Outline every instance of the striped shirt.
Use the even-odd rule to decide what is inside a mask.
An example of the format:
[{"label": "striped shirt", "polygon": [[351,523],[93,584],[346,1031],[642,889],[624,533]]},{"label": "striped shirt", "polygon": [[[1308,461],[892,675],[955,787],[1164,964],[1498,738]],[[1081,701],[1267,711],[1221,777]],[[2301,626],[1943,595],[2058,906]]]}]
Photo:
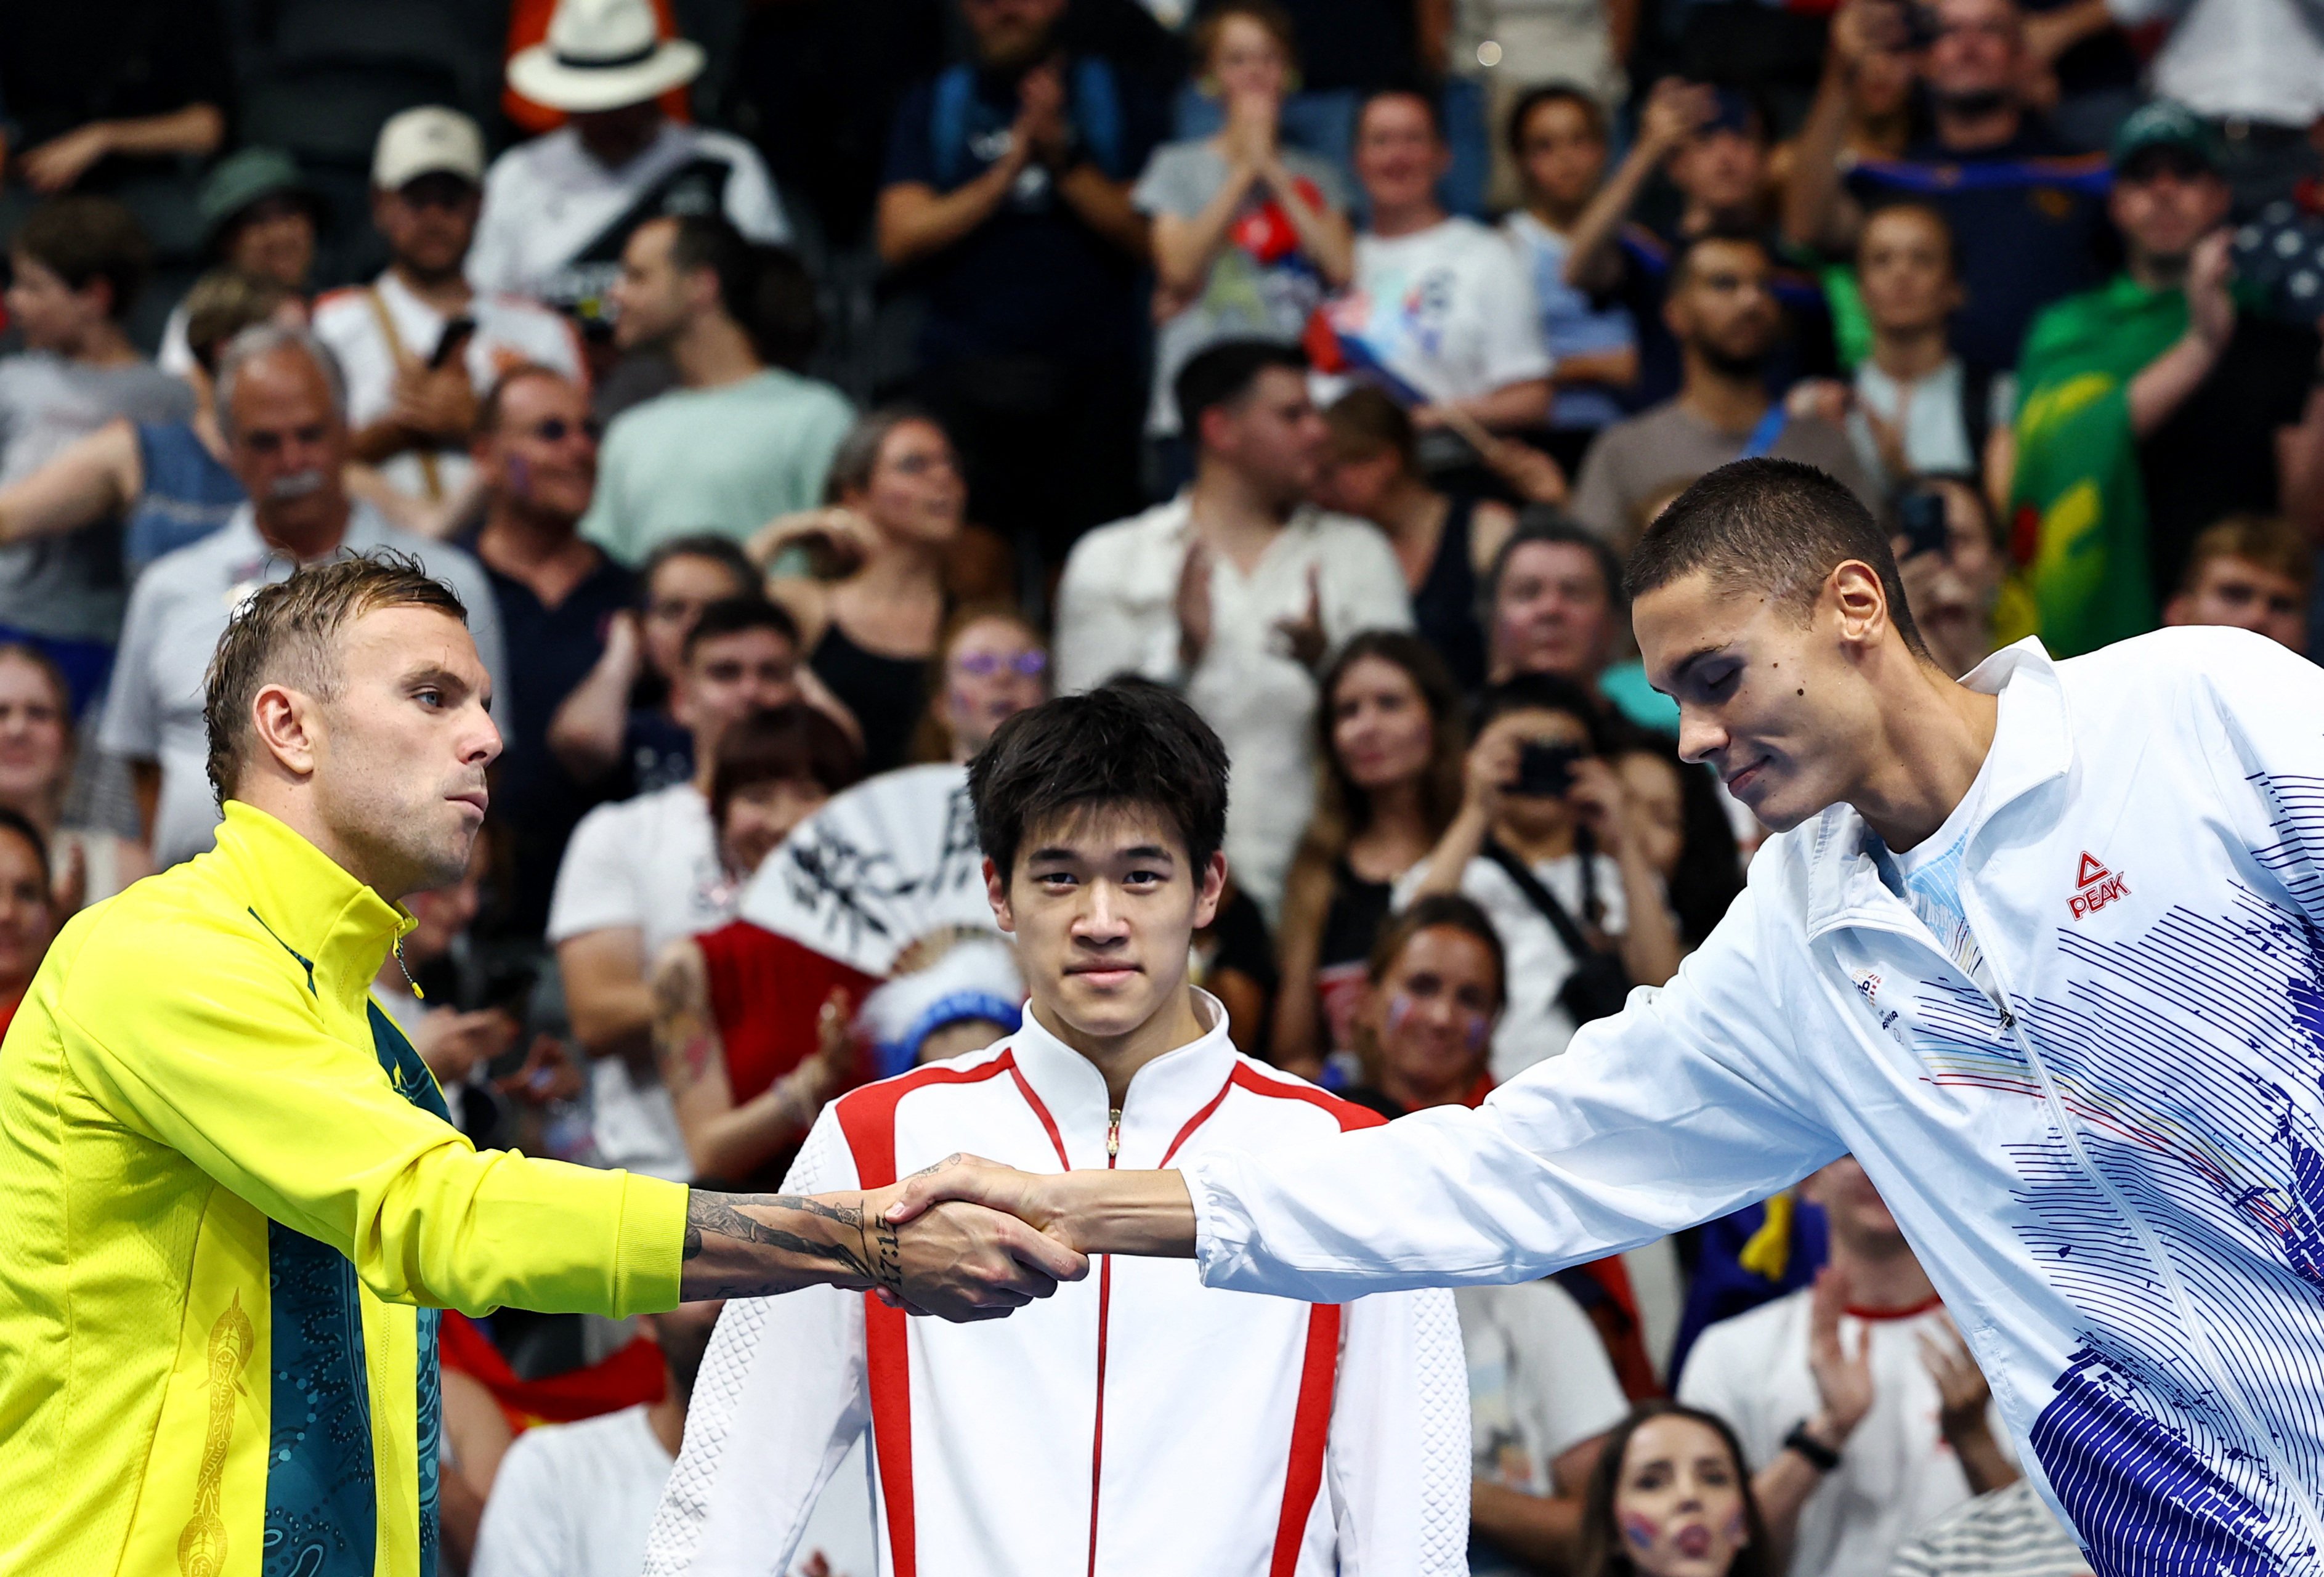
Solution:
[{"label": "striped shirt", "polygon": [[2036,1495],[2030,1480],[2022,1478],[2004,1488],[1980,1496],[1941,1517],[1899,1550],[1887,1577],[2087,1577],[2092,1567],[2073,1536]]}]

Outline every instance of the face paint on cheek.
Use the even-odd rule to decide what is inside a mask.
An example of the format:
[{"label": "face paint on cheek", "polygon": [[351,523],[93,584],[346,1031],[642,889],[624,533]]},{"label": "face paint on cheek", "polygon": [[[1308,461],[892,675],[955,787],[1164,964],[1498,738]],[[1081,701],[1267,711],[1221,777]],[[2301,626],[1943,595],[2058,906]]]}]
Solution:
[{"label": "face paint on cheek", "polygon": [[1387,1012],[1387,1026],[1391,1030],[1398,1029],[1409,1017],[1414,1008],[1413,1001],[1406,993],[1397,992],[1389,997]]},{"label": "face paint on cheek", "polygon": [[1633,1548],[1642,1552],[1651,1550],[1659,1536],[1659,1525],[1651,1519],[1636,1513],[1624,1513],[1619,1519],[1623,1535],[1626,1540]]},{"label": "face paint on cheek", "polygon": [[1748,1520],[1742,1508],[1738,1506],[1730,1515],[1725,1526],[1724,1536],[1729,1543],[1740,1546],[1747,1542],[1748,1531]]},{"label": "face paint on cheek", "polygon": [[1473,1052],[1482,1049],[1488,1042],[1489,1031],[1489,1020],[1485,1015],[1471,1013],[1465,1016],[1463,1040],[1467,1048]]}]

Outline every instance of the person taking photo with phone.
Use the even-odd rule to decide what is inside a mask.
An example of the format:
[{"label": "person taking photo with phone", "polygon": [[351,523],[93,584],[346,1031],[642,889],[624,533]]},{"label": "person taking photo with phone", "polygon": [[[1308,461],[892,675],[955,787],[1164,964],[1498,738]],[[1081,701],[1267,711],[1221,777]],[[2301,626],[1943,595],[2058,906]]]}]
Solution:
[{"label": "person taking photo with phone", "polygon": [[1488,914],[1508,951],[1508,1002],[1493,1034],[1489,1072],[1499,1081],[1561,1051],[1581,1023],[1618,1011],[1631,986],[1664,984],[1677,969],[1682,949],[1660,877],[1631,828],[1627,790],[1608,761],[1602,711],[1578,685],[1534,674],[1488,689],[1479,709],[1461,809],[1427,859],[1398,884],[1394,899],[1399,911],[1425,895],[1460,891]]}]

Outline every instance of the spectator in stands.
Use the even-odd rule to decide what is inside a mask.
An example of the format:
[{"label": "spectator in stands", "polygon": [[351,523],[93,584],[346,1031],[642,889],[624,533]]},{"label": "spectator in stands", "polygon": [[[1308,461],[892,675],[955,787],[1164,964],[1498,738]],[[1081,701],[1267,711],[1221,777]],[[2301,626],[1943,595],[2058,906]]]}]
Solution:
[{"label": "spectator in stands", "polygon": [[1148,225],[1131,200],[1131,184],[1158,138],[1161,116],[1136,77],[1101,54],[1074,52],[1059,33],[1066,0],[959,0],[973,55],[907,94],[898,112],[876,217],[879,254],[890,269],[909,269],[927,292],[913,391],[940,417],[968,458],[974,515],[1021,532],[1054,565],[1085,527],[1134,507],[1143,337],[1140,274],[1150,257]]},{"label": "spectator in stands", "polygon": [[2324,169],[2311,139],[2313,124],[2324,115],[2324,16],[2296,0],[2106,0],[2108,15],[2123,26],[2143,29],[2162,23],[2169,30],[2153,60],[2152,88],[2158,97],[2187,106],[2203,118],[2226,146],[2223,171],[2235,194],[2236,213],[2248,216],[2268,203],[2293,197],[2302,180],[2313,180]]},{"label": "spectator in stands", "polygon": [[1496,1083],[1487,1066],[1492,1031],[1507,1001],[1506,966],[1501,942],[1489,918],[1473,900],[1455,891],[1424,896],[1386,922],[1365,959],[1354,1027],[1363,1083],[1349,1090],[1346,1097],[1393,1119],[1434,1106],[1480,1104]]},{"label": "spectator in stands", "polygon": [[[640,1319],[662,1351],[667,1379],[660,1399],[575,1423],[539,1425],[516,1437],[501,1462],[481,1525],[470,1577],[614,1577],[644,1570],[649,1534],[683,1436],[691,1393],[724,1304],[702,1301]],[[862,1577],[871,1568],[871,1517],[860,1469],[851,1479],[844,1469],[835,1475],[827,1499],[837,1515],[811,1521],[800,1545],[813,1568]],[[820,1564],[826,1554],[837,1565]]]},{"label": "spectator in stands", "polygon": [[0,806],[0,1035],[4,1035],[53,936],[59,921],[47,848],[40,829],[16,811]]},{"label": "spectator in stands", "polygon": [[1776,1577],[1785,1569],[1780,1550],[1772,1545],[1754,1492],[1744,1452],[1729,1423],[1716,1415],[1667,1401],[1640,1404],[1605,1437],[1587,1488],[1575,1570],[1582,1577]]},{"label": "spectator in stands", "polygon": [[43,835],[58,920],[69,918],[86,904],[110,898],[145,872],[139,850],[102,827],[64,825],[68,792],[73,779],[77,748],[67,682],[54,661],[34,646],[0,641],[0,807],[23,817]]},{"label": "spectator in stands", "polygon": [[503,152],[484,176],[483,208],[466,270],[476,290],[526,295],[575,317],[586,329],[602,333],[617,309],[612,296],[631,234],[645,220],[664,216],[721,214],[752,243],[788,241],[789,229],[760,154],[737,136],[668,119],[657,97],[699,76],[706,60],[701,47],[686,40],[659,40],[650,0],[559,0],[544,43],[517,52],[507,64],[508,85],[536,102],[571,115],[566,125]]},{"label": "spectator in stands", "polygon": [[1765,374],[1782,328],[1782,309],[1771,287],[1772,264],[1766,245],[1755,237],[1713,232],[1692,241],[1672,263],[1664,319],[1681,351],[1683,378],[1676,397],[1607,429],[1591,448],[1577,481],[1571,506],[1574,517],[1611,541],[1628,543],[1644,528],[1644,506],[1729,460],[1766,456],[1805,461],[1832,475],[1875,508],[1879,495],[1858,465],[1844,432],[1817,416],[1793,417],[1768,395]]},{"label": "spectator in stands", "polygon": [[[846,1028],[877,980],[783,936],[738,918],[716,928],[667,943],[654,963],[651,979],[652,1043],[696,1179],[724,1179],[736,1187],[777,1190],[822,1106],[864,1076]],[[719,741],[709,791],[724,868],[740,884],[791,829],[859,777],[859,752],[835,723],[807,705],[796,702],[783,708],[751,714],[731,724]]]},{"label": "spectator in stands", "polygon": [[2165,625],[2224,625],[2255,631],[2293,650],[2310,655],[2309,614],[2316,575],[2315,554],[2304,535],[2277,518],[2245,515],[2225,518],[2198,535],[2190,549],[2180,588],[2163,610]]},{"label": "spectator in stands", "polygon": [[1176,374],[1190,356],[1221,339],[1256,337],[1297,344],[1322,299],[1350,283],[1354,244],[1338,164],[1280,143],[1283,101],[1298,66],[1289,16],[1274,0],[1227,0],[1204,13],[1194,30],[1196,71],[1224,104],[1225,124],[1210,137],[1168,144],[1155,152],[1132,194],[1135,204],[1152,221],[1158,326],[1148,432],[1157,442],[1157,493],[1174,493],[1191,473],[1191,459],[1170,395]]},{"label": "spectator in stands", "polygon": [[473,465],[467,452],[480,399],[502,373],[524,363],[551,367],[571,378],[582,375],[579,348],[567,321],[528,300],[472,289],[462,272],[476,226],[484,163],[483,138],[474,123],[456,110],[432,106],[406,110],[385,122],[377,137],[371,171],[373,222],[390,249],[389,267],[369,285],[327,292],[314,305],[313,330],[337,355],[347,382],[354,457],[380,468],[388,485],[434,505],[463,494]]},{"label": "spectator in stands", "polygon": [[[78,195],[51,199],[34,210],[12,238],[5,308],[26,348],[0,363],[0,485],[26,478],[73,443],[120,417],[142,423],[181,420],[192,413],[190,391],[143,357],[130,343],[122,323],[146,277],[152,253],[130,211],[112,198]],[[51,653],[73,685],[76,711],[100,686],[121,623],[123,597],[118,544],[94,533],[13,545],[0,551],[0,637],[31,641]]]},{"label": "spectator in stands", "polygon": [[[2014,0],[1939,0],[1931,9],[1934,34],[1920,59],[1933,117],[1933,135],[1908,145],[1899,161],[1863,161],[1843,171],[1840,154],[1851,117],[1848,84],[1875,54],[1904,44],[1905,12],[1873,0],[1849,0],[1834,16],[1824,81],[1797,145],[1784,203],[1785,236],[1796,245],[1845,253],[1853,248],[1868,209],[1900,194],[1921,193],[1944,214],[1959,244],[1959,275],[1967,298],[1954,322],[1953,343],[1964,362],[1984,372],[2006,370],[2016,364],[2020,341],[2040,308],[2094,281],[2103,218],[2105,161],[2101,155],[2074,156],[2022,97],[2030,76],[2023,19]],[[1946,176],[1947,170],[1975,171],[1974,180]]]},{"label": "spectator in stands", "polygon": [[1462,806],[1425,861],[1397,881],[1394,896],[1399,909],[1431,893],[1463,892],[1485,908],[1508,953],[1510,1003],[1493,1037],[1490,1071],[1499,1081],[1563,1050],[1580,1023],[1618,1010],[1630,985],[1661,985],[1677,968],[1681,946],[1660,878],[1631,829],[1628,797],[1608,758],[1609,735],[1601,707],[1589,691],[1572,682],[1534,674],[1489,689],[1477,714],[1478,733],[1466,760]]},{"label": "spectator in stands", "polygon": [[[1961,474],[1932,473],[1915,479],[1911,491],[1934,495],[1943,512],[1946,531],[1941,548],[1922,551],[1902,536],[1896,545],[1900,579],[1915,622],[1933,660],[1951,677],[1960,678],[1993,651],[1997,622],[2017,629],[2024,622],[2022,590],[2004,587],[2005,553],[1989,500],[1978,478]],[[2010,612],[2001,610],[2004,594],[2010,598]]]},{"label": "spectator in stands", "polygon": [[1425,431],[1459,424],[1500,432],[1539,426],[1550,413],[1551,359],[1543,346],[1536,305],[1521,267],[1504,242],[1473,219],[1446,215],[1434,191],[1451,160],[1434,100],[1407,88],[1371,94],[1358,115],[1354,163],[1368,201],[1368,223],[1356,242],[1354,288],[1330,309],[1332,325],[1349,346],[1351,364],[1375,364],[1400,386],[1398,399],[1410,401],[1414,423]]},{"label": "spectator in stands", "polygon": [[1622,637],[1626,621],[1620,589],[1620,562],[1602,539],[1545,512],[1521,522],[1501,546],[1484,575],[1480,606],[1488,622],[1488,680],[1497,685],[1523,675],[1549,675],[1591,688],[1599,685]]},{"label": "spectator in stands", "polygon": [[941,647],[928,700],[915,733],[912,757],[916,762],[948,761],[965,766],[1005,719],[1047,698],[1051,656],[1039,631],[1014,609],[989,604],[964,608],[953,616]]},{"label": "spectator in stands", "polygon": [[2018,1475],[2002,1444],[1987,1387],[1892,1216],[1856,1160],[1846,1157],[1816,1173],[1803,1192],[1826,1213],[1831,1260],[1811,1286],[1707,1329],[1692,1348],[1678,1386],[1679,1399],[1730,1421],[1756,1470],[1754,1489],[1776,1546],[1791,1552],[1790,1572],[1804,1577],[1884,1572],[1907,1536],[1936,1516]]},{"label": "spectator in stands", "polygon": [[1376,387],[1359,386],[1340,397],[1325,413],[1332,445],[1314,497],[1323,508],[1370,521],[1386,534],[1404,573],[1417,632],[1441,654],[1463,690],[1474,690],[1484,682],[1485,642],[1478,618],[1480,581],[1517,523],[1517,512],[1502,503],[1467,493],[1451,496],[1430,486],[1420,471],[1417,434],[1409,414]]},{"label": "spectator in stands", "polygon": [[296,566],[385,548],[411,555],[456,591],[495,692],[506,693],[507,670],[495,604],[483,570],[467,552],[401,531],[346,493],[341,478],[348,440],[343,390],[331,353],[305,331],[261,324],[235,337],[221,360],[217,381],[218,417],[233,466],[250,498],[220,530],[154,562],[131,597],[97,739],[102,748],[133,763],[141,821],[154,871],[165,869],[209,848],[220,812],[206,768],[203,678],[219,637],[239,602],[258,586],[287,577]]},{"label": "spectator in stands", "polygon": [[304,307],[279,284],[221,268],[202,276],[185,298],[194,364],[183,376],[194,393],[190,414],[182,420],[150,421],[120,417],[69,445],[38,470],[0,487],[0,544],[68,533],[113,519],[122,521],[121,566],[130,579],[163,554],[198,540],[225,524],[244,498],[217,422],[214,374],[223,346],[244,328],[271,320],[293,328],[305,320]]},{"label": "spectator in stands", "polygon": [[615,338],[625,348],[655,347],[667,353],[683,386],[623,411],[607,431],[597,492],[583,532],[625,563],[637,564],[669,538],[709,530],[742,541],[770,520],[819,502],[834,451],[854,417],[845,396],[828,385],[770,364],[752,336],[749,317],[762,261],[733,226],[714,215],[649,219],[631,233],[614,295],[621,307]]},{"label": "spectator in stands", "polygon": [[549,891],[566,840],[582,814],[602,797],[569,770],[550,746],[550,726],[558,711],[603,660],[611,626],[638,601],[639,578],[576,534],[595,480],[596,444],[586,392],[567,372],[539,364],[519,364],[486,386],[475,425],[473,462],[484,491],[484,519],[472,543],[491,584],[509,657],[509,691],[495,699],[494,714],[509,745],[494,787],[494,805],[511,835],[507,925],[536,935],[546,918]]},{"label": "spectator in stands", "polygon": [[1319,763],[1314,811],[1286,877],[1278,937],[1281,982],[1269,1049],[1276,1064],[1311,1078],[1323,1075],[1327,1060],[1353,1054],[1358,1001],[1377,936],[1390,912],[1392,884],[1425,857],[1449,825],[1461,803],[1464,734],[1462,697],[1439,654],[1419,634],[1390,631],[1360,632],[1344,644],[1320,681],[1314,750]]},{"label": "spectator in stands", "polygon": [[2041,634],[2053,654],[2070,655],[2154,627],[2159,604],[2181,585],[2194,536],[2228,513],[2280,513],[2306,527],[2324,519],[2324,392],[2316,388],[2320,341],[2315,327],[2237,306],[2229,287],[2228,188],[2219,173],[2219,150],[2209,129],[2182,106],[2158,101],[2129,117],[2118,138],[2109,211],[2123,237],[2126,271],[2098,289],[2058,303],[2034,323],[2019,374],[2020,411],[2013,499],[2018,540],[2034,539],[2029,562]]},{"label": "spectator in stands", "polygon": [[639,606],[615,613],[607,624],[603,652],[588,674],[557,709],[549,725],[548,746],[577,783],[603,787],[613,773],[621,796],[650,793],[691,779],[695,771],[692,732],[675,711],[684,642],[704,609],[715,603],[759,595],[759,573],[735,544],[724,536],[695,535],[669,540],[655,550],[637,575]]},{"label": "spectator in stands", "polygon": [[1180,497],[1090,534],[1073,550],[1059,587],[1056,648],[1060,690],[1089,689],[1124,671],[1177,683],[1225,743],[1238,776],[1225,844],[1238,883],[1272,919],[1281,900],[1283,880],[1312,803],[1314,757],[1309,724],[1318,699],[1314,674],[1333,650],[1360,630],[1411,626],[1409,601],[1395,558],[1372,527],[1308,504],[1329,433],[1308,393],[1306,357],[1299,349],[1263,341],[1225,341],[1197,355],[1180,373],[1176,392],[1183,428],[1197,447],[1195,481]]},{"label": "spectator in stands", "polygon": [[868,413],[850,428],[833,453],[822,507],[771,521],[751,540],[750,556],[767,569],[770,590],[798,620],[813,671],[853,715],[863,733],[866,770],[876,774],[903,764],[928,685],[929,671],[946,619],[945,557],[961,534],[967,493],[956,454],[944,429],[926,412],[906,406]]},{"label": "spectator in stands", "polygon": [[464,1087],[475,1069],[513,1047],[523,1027],[505,1003],[462,1009],[456,993],[444,995],[420,983],[421,977],[456,978],[451,955],[461,947],[483,905],[483,879],[491,859],[492,837],[479,837],[472,850],[469,867],[456,883],[410,895],[403,901],[416,922],[382,964],[370,994],[417,1051],[447,1095],[456,1124],[461,1121]]},{"label": "spectator in stands", "polygon": [[[205,251],[212,263],[273,282],[304,301],[309,290],[325,212],[322,198],[307,183],[290,156],[278,149],[250,146],[217,163],[204,179],[197,199],[205,235]],[[182,300],[172,309],[164,326],[157,363],[165,370],[183,377],[195,363],[188,335],[189,302]]]},{"label": "spectator in stands", "polygon": [[1963,301],[1951,227],[1936,206],[1914,198],[1875,208],[1862,227],[1856,248],[1855,282],[1869,331],[1868,350],[1848,383],[1821,379],[1796,385],[1786,399],[1794,414],[1813,414],[1845,427],[1863,475],[1885,495],[1913,474],[1940,473],[1991,476],[1997,494],[2007,486],[2012,382],[1989,368],[1969,368],[1949,346],[1948,321]]},{"label": "spectator in stands", "polygon": [[1625,305],[1596,300],[1567,278],[1575,226],[1603,183],[1608,152],[1607,114],[1599,100],[1572,86],[1555,84],[1530,88],[1517,100],[1507,123],[1506,143],[1522,181],[1524,202],[1502,224],[1526,272],[1540,316],[1543,344],[1553,360],[1549,450],[1569,471],[1578,466],[1591,438],[1623,415],[1622,397],[1639,379],[1637,326]]},{"label": "spectator in stands", "polygon": [[856,1021],[858,1032],[869,1039],[878,1076],[894,1076],[916,1066],[984,1048],[1020,1028],[1026,989],[1011,943],[999,936],[972,936],[954,940],[934,962],[893,977],[867,996]]},{"label": "spectator in stands", "polygon": [[574,1036],[592,1060],[595,1139],[601,1163],[685,1181],[693,1171],[669,1096],[654,1069],[649,964],[671,940],[715,928],[730,917],[740,889],[720,853],[709,802],[719,737],[735,720],[757,709],[785,706],[798,699],[797,626],[779,606],[752,596],[706,607],[685,639],[673,710],[694,733],[694,778],[590,811],[574,830],[558,872],[545,936],[555,947]]},{"label": "spectator in stands", "polygon": [[68,189],[112,193],[185,157],[208,157],[222,144],[233,83],[226,22],[217,0],[95,0],[88,4],[18,3],[0,7],[0,101],[7,111],[10,173],[43,195]]}]

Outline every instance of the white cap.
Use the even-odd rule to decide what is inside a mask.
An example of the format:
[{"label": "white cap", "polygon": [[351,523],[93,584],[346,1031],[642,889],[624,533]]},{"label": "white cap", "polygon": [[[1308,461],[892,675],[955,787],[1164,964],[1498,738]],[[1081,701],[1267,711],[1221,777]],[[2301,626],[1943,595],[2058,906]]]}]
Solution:
[{"label": "white cap", "polygon": [[558,0],[544,42],[516,52],[508,62],[505,79],[521,96],[549,107],[576,114],[605,111],[643,102],[690,81],[702,71],[706,57],[699,45],[685,40],[659,38],[655,13],[649,0]]},{"label": "white cap", "polygon": [[480,183],[484,171],[484,141],[475,122],[456,110],[438,106],[425,106],[401,112],[384,122],[376,143],[371,179],[374,188],[392,191],[425,174],[449,173]]}]

